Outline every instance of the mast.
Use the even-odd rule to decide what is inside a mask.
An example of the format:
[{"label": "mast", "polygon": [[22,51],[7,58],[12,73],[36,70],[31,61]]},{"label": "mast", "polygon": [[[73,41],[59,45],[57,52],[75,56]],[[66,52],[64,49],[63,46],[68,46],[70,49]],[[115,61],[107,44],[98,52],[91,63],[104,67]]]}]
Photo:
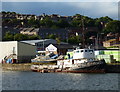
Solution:
[{"label": "mast", "polygon": [[82,47],[85,48],[85,32],[84,21],[82,17],[82,34],[83,40],[82,45],[83,43]]}]

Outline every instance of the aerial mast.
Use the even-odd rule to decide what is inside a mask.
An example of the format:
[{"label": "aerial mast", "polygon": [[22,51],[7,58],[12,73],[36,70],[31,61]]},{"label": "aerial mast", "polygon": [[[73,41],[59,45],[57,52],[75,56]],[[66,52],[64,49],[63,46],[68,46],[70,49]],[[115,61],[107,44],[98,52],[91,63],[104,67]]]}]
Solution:
[{"label": "aerial mast", "polygon": [[81,18],[82,22],[82,36],[83,40],[82,44],[82,48],[85,48],[85,30],[83,17]]}]

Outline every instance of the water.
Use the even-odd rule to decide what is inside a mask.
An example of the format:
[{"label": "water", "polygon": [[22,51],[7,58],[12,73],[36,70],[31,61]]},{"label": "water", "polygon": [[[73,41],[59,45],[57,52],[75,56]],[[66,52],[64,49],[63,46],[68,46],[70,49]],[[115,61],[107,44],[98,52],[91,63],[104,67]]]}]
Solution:
[{"label": "water", "polygon": [[24,72],[10,71],[6,71],[2,73],[2,89],[5,90],[117,90],[119,89],[118,84],[118,78],[119,74],[118,73],[114,73],[110,74],[111,73],[101,74],[87,74],[83,73],[79,74],[71,73],[47,73],[29,72]]}]

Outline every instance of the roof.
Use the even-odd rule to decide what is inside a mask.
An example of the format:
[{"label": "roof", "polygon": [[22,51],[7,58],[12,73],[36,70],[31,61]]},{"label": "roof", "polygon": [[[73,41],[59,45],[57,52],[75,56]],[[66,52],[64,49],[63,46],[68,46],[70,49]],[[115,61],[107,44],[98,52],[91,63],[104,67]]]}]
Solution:
[{"label": "roof", "polygon": [[41,28],[39,29],[40,31],[39,30],[40,34],[43,33],[64,33],[62,34],[67,33],[68,33],[68,30],[66,29],[55,29],[45,28]]},{"label": "roof", "polygon": [[4,43],[21,43],[33,46],[35,45],[27,43],[20,41],[2,41],[0,42],[1,44]]},{"label": "roof", "polygon": [[[57,42],[57,41],[53,39],[42,39],[40,40],[32,40],[20,41],[22,42],[34,45],[37,43],[41,43],[40,42],[42,43],[45,42],[45,44],[51,44],[49,43],[56,44]],[[61,42],[61,44],[67,44],[69,43]]]},{"label": "roof", "polygon": [[29,32],[38,32],[39,30],[39,28],[24,28],[20,31]]},{"label": "roof", "polygon": [[111,40],[103,41],[105,42],[103,43],[108,42],[116,41],[116,39],[109,39]]},{"label": "roof", "polygon": [[54,46],[58,48],[64,48],[68,49],[69,47],[69,49],[73,48],[73,45],[67,44],[59,44],[61,45],[55,44]]}]

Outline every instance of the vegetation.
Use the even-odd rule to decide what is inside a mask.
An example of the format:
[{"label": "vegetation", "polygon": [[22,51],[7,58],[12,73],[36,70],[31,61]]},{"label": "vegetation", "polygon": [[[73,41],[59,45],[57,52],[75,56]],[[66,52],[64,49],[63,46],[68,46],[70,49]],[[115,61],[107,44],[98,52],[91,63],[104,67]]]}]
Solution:
[{"label": "vegetation", "polygon": [[68,43],[74,44],[78,44],[82,42],[82,37],[78,36],[73,36],[69,38],[68,39]]},{"label": "vegetation", "polygon": [[104,33],[106,34],[111,32],[114,33],[120,33],[120,21],[116,20],[112,20],[114,21],[110,21],[110,22],[106,24],[106,26],[103,30]]},{"label": "vegetation", "polygon": [[[20,26],[24,27],[28,27],[41,28],[39,27],[46,28],[58,29],[63,28],[80,28],[95,27],[99,29],[97,32],[89,32],[85,33],[86,44],[87,43],[91,43],[91,41],[89,39],[90,36],[94,36],[97,37],[97,34],[102,34],[100,33],[104,34],[104,35],[103,39],[106,35],[107,34],[111,32],[112,33],[120,33],[120,21],[118,20],[114,20],[107,16],[98,18],[92,18],[78,14],[74,14],[76,15],[70,17],[70,19],[63,19],[59,17],[59,18],[55,20],[50,17],[49,15],[45,15],[44,17],[36,19],[35,19],[34,15],[33,17],[30,18],[32,19],[27,19],[21,20],[13,18],[3,18],[2,22],[4,27],[4,25],[8,26],[12,26],[14,27],[19,25]],[[4,40],[24,40],[31,39],[29,40],[34,39],[40,39],[40,37],[38,36],[29,36],[20,34],[16,34],[14,35],[9,32],[7,32],[4,37]],[[82,42],[83,38],[79,36],[74,36],[74,34],[71,38],[71,35],[68,39],[68,42],[72,44],[77,44],[81,42]],[[53,34],[51,34],[46,37],[47,38],[54,39],[58,39],[58,37]],[[10,15],[14,15],[17,13],[13,12],[6,12],[2,11],[3,16],[4,15],[6,14]],[[59,40],[61,40],[60,38]]]},{"label": "vegetation", "polygon": [[16,41],[29,40],[34,40],[35,39],[36,40],[41,38],[41,37],[37,35],[33,35],[31,36],[18,33],[14,35],[9,32],[6,32],[6,33],[3,40],[6,41],[14,41],[12,40]]}]

